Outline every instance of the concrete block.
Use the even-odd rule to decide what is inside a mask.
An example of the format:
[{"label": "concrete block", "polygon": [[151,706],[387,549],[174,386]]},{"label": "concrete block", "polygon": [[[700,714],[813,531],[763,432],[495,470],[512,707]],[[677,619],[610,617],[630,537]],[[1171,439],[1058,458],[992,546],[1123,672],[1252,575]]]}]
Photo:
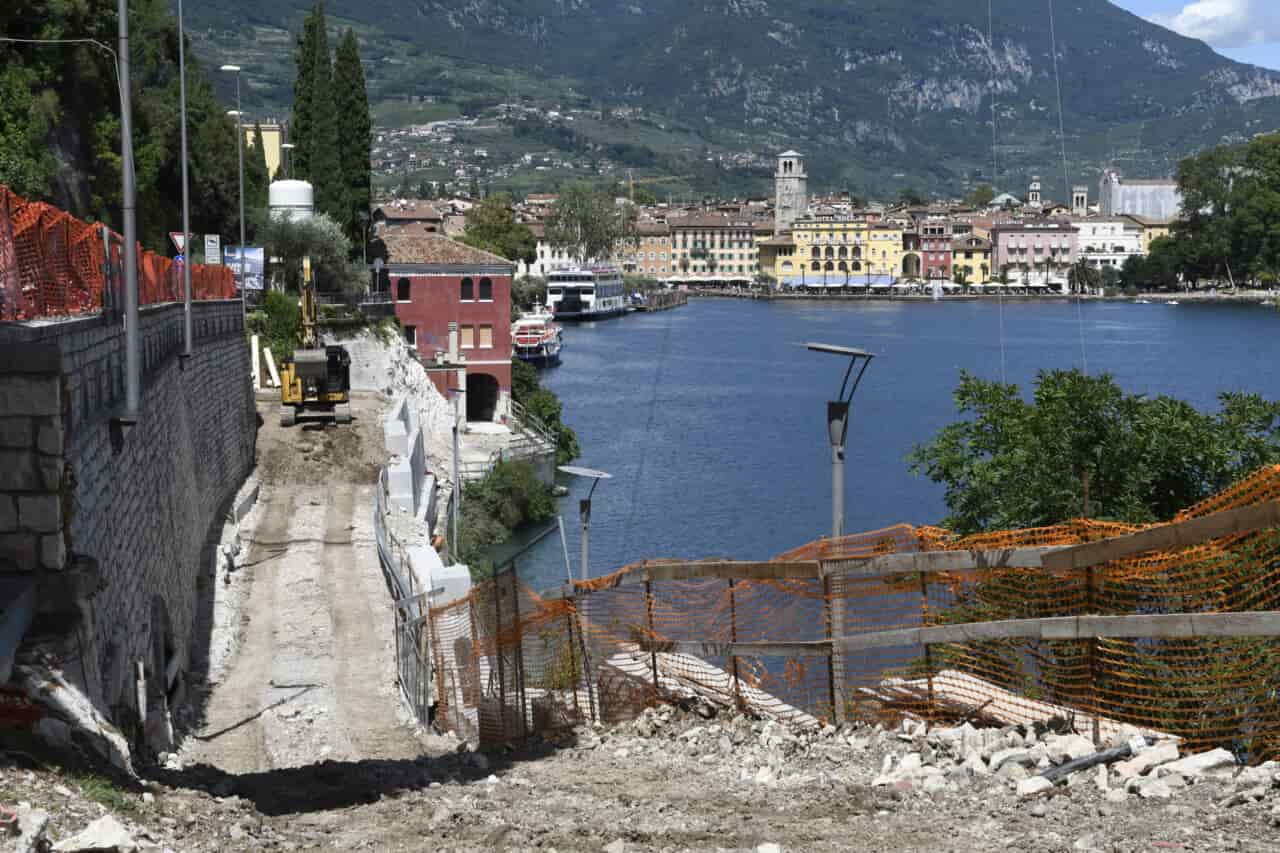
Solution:
[{"label": "concrete block", "polygon": [[10,375],[0,375],[0,411],[18,415],[47,416],[61,414],[60,378],[56,373],[45,376]]},{"label": "concrete block", "polygon": [[36,455],[30,450],[0,450],[0,491],[43,491],[42,480],[36,462]]},{"label": "concrete block", "polygon": [[0,495],[0,533],[7,533],[16,531],[18,527],[18,520],[16,502],[13,497],[5,495]]},{"label": "concrete block", "polygon": [[19,526],[28,531],[40,533],[52,533],[61,529],[61,508],[59,496],[55,494],[23,496],[18,497]]},{"label": "concrete block", "polygon": [[8,568],[23,571],[35,571],[38,567],[38,535],[29,533],[10,533],[0,535],[0,567],[9,564]]},{"label": "concrete block", "polygon": [[31,448],[33,428],[32,421],[26,417],[5,417],[0,419],[0,447],[7,448],[22,449]]}]

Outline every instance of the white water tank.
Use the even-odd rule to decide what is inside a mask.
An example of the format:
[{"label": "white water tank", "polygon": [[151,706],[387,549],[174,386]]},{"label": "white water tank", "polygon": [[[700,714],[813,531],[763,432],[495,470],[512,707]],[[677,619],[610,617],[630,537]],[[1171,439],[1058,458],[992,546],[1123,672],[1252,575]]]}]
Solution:
[{"label": "white water tank", "polygon": [[314,211],[314,193],[312,185],[308,181],[296,180],[279,180],[271,183],[269,189],[269,210],[272,217],[282,217],[290,219],[310,219]]}]

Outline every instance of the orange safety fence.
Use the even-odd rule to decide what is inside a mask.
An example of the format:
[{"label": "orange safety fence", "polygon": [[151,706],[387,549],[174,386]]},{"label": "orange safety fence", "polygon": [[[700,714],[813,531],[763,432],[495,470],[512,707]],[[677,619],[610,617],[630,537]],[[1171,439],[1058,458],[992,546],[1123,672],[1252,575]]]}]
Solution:
[{"label": "orange safety fence", "polygon": [[[1280,636],[1056,640],[1017,638],[923,645],[910,639],[913,628],[1088,615],[1203,614],[1280,610],[1280,527],[1267,527],[1070,570],[971,567],[954,571],[905,570],[875,577],[843,574],[874,556],[946,551],[1003,552],[1084,544],[1143,530],[1140,526],[1082,519],[1055,526],[957,537],[940,528],[903,526],[806,544],[761,567],[794,566],[797,576],[762,580],[723,577],[722,564],[679,564],[708,576],[690,580],[651,579],[676,561],[641,562],[543,598],[520,583],[515,565],[474,588],[468,598],[431,610],[429,620],[435,665],[438,719],[456,731],[490,740],[509,739],[586,719],[625,719],[662,696],[698,696],[803,725],[856,720],[892,722],[905,715],[1003,724],[1066,717],[1084,734],[1107,738],[1126,725],[1183,737],[1191,749],[1225,745],[1246,760],[1280,759]],[[1280,466],[1271,466],[1178,516],[1176,522],[1280,499]],[[734,654],[730,643],[769,644],[757,654]],[[882,633],[907,629],[900,643]]]},{"label": "orange safety fence", "polygon": [[[84,222],[47,203],[25,200],[0,184],[0,321],[18,321],[96,313],[112,303],[112,292],[119,292],[119,284],[109,287],[107,283],[121,280],[123,267],[123,238],[99,225]],[[182,300],[182,264],[138,247],[139,305],[148,305]],[[223,265],[191,265],[192,298],[196,300],[235,298],[236,288],[232,271]],[[104,240],[111,246],[111,265],[107,266],[107,249]]]}]

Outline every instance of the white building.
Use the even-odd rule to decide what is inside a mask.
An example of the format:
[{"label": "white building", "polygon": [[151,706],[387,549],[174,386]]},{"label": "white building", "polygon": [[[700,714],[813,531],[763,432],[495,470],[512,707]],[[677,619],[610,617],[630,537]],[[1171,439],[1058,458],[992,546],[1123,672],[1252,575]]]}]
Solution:
[{"label": "white building", "polygon": [[1129,220],[1117,218],[1089,218],[1072,220],[1077,232],[1077,258],[1096,268],[1112,267],[1118,271],[1129,257],[1144,255],[1142,230]]}]

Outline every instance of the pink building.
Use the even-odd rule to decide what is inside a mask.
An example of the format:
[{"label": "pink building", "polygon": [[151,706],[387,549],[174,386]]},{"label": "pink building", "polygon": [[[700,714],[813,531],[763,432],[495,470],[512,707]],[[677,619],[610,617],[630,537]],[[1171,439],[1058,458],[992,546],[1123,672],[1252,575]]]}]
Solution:
[{"label": "pink building", "polygon": [[1065,280],[1066,271],[1077,259],[1077,235],[1075,227],[1071,223],[1060,220],[1029,220],[1025,222],[996,224],[991,231],[993,277],[999,278],[1002,271],[1007,271],[1010,281],[1033,280],[1043,281],[1049,278]]}]

